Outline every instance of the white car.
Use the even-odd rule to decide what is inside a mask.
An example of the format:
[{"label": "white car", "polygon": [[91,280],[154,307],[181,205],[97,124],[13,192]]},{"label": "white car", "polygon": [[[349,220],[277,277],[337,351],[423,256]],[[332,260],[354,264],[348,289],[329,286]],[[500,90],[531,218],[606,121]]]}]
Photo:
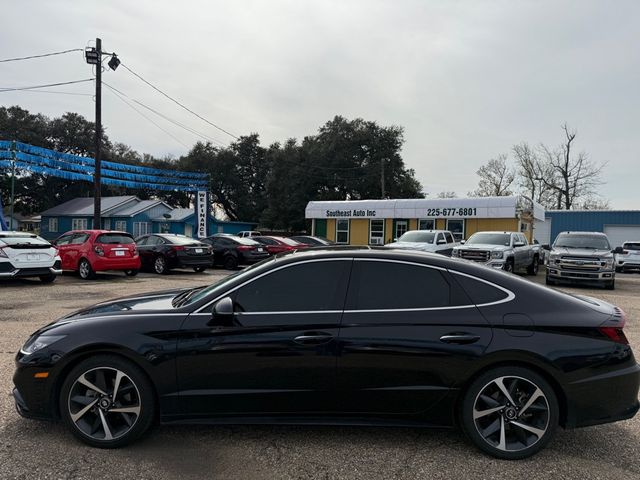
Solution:
[{"label": "white car", "polygon": [[623,252],[615,254],[616,260],[615,264],[617,272],[623,272],[627,270],[640,270],[640,241],[626,241],[622,246]]},{"label": "white car", "polygon": [[250,237],[258,236],[262,236],[262,233],[257,231],[241,231],[236,234],[239,237],[247,238]]},{"label": "white car", "polygon": [[32,233],[26,232],[0,231],[0,279],[7,278],[39,277],[42,282],[49,283],[54,281],[57,275],[62,273],[60,257],[56,248],[46,240]]},{"label": "white car", "polygon": [[442,254],[450,257],[453,248],[459,245],[450,231],[442,230],[413,230],[405,233],[394,242],[384,246],[388,248],[415,250]]}]

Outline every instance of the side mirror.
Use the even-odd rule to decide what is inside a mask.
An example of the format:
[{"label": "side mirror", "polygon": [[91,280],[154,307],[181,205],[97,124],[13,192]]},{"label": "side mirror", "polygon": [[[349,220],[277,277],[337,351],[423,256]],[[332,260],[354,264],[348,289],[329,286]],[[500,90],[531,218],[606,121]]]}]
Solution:
[{"label": "side mirror", "polygon": [[462,239],[461,241],[460,239],[460,244],[463,245],[466,243],[466,240]]},{"label": "side mirror", "polygon": [[521,242],[514,242],[514,247],[524,247],[525,245],[525,243]]},{"label": "side mirror", "polygon": [[543,244],[542,247],[542,249],[546,250],[550,250],[551,249],[549,244]]},{"label": "side mirror", "polygon": [[448,243],[444,240],[438,240],[437,243],[437,245],[440,245]]},{"label": "side mirror", "polygon": [[393,241],[393,242],[397,242],[398,240],[398,238],[394,238]]},{"label": "side mirror", "polygon": [[209,325],[216,326],[228,326],[232,325],[234,317],[234,307],[233,300],[229,297],[224,297],[216,303],[213,307],[212,312],[212,316]]},{"label": "side mirror", "polygon": [[612,249],[612,253],[617,254],[623,254],[624,252],[624,250],[620,245],[613,250]]}]

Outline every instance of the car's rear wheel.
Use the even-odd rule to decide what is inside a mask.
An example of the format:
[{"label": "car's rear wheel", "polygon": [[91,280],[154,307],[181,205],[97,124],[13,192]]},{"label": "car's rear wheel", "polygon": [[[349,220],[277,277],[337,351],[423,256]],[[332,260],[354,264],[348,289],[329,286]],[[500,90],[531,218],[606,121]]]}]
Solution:
[{"label": "car's rear wheel", "polygon": [[60,396],[60,408],[62,417],[66,425],[77,438],[94,447],[107,448],[116,448],[132,442],[146,432],[153,422],[155,411],[155,401],[152,385],[143,372],[135,365],[119,357],[107,355],[101,355],[84,360],[71,371],[64,381]]},{"label": "car's rear wheel", "polygon": [[531,264],[527,268],[527,273],[530,275],[534,275],[534,276],[538,274],[539,267],[539,263],[538,256],[534,256],[534,258]]},{"label": "car's rear wheel", "polygon": [[232,270],[236,269],[238,265],[238,262],[237,258],[232,255],[229,255],[224,258],[224,268],[228,270]]},{"label": "car's rear wheel", "polygon": [[136,276],[139,272],[139,270],[137,269],[133,269],[129,270],[125,270],[124,272],[126,276]]},{"label": "car's rear wheel", "polygon": [[166,258],[164,256],[160,255],[161,256],[156,257],[154,261],[154,271],[159,274],[164,274],[168,273],[169,270]]},{"label": "car's rear wheel", "polygon": [[466,434],[477,447],[489,454],[501,459],[521,459],[535,454],[548,444],[556,430],[559,419],[559,407],[555,393],[547,381],[540,375],[528,369],[520,367],[499,367],[486,372],[478,377],[470,386],[465,394],[462,407],[462,426]]},{"label": "car's rear wheel", "polygon": [[57,276],[56,274],[50,274],[46,275],[43,275],[39,277],[40,281],[45,284],[54,282]]},{"label": "car's rear wheel", "polygon": [[78,269],[79,275],[83,279],[91,279],[95,277],[95,273],[90,263],[86,258],[82,258],[79,263]]},{"label": "car's rear wheel", "polygon": [[205,271],[207,267],[205,266],[195,266],[197,267],[193,267],[193,270],[198,273]]}]

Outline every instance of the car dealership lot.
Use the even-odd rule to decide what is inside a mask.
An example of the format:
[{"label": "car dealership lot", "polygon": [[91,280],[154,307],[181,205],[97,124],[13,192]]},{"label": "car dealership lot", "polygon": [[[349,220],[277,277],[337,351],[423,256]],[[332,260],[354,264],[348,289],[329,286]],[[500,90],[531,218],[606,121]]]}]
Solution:
[{"label": "car dealership lot", "polygon": [[[479,453],[456,432],[395,428],[304,427],[270,426],[184,426],[158,427],[140,442],[121,450],[108,451],[93,449],[80,444],[60,425],[21,419],[15,412],[10,395],[13,357],[31,332],[68,312],[105,300],[124,295],[170,288],[202,285],[228,274],[225,270],[216,269],[200,274],[188,271],[176,272],[166,276],[142,273],[138,277],[128,278],[121,274],[100,274],[96,280],[84,281],[73,275],[64,275],[51,285],[42,285],[36,280],[0,282],[0,457],[0,478],[99,478],[129,476],[136,478],[378,478],[458,478],[462,477],[487,478],[537,477],[548,478],[638,478],[640,474],[640,416],[624,422],[571,431],[561,430],[547,449],[531,459],[517,462],[502,462]],[[630,315],[625,331],[636,353],[640,354],[640,274],[618,275],[615,291],[586,288],[566,288],[570,292],[595,296],[619,305]],[[534,280],[543,284],[545,278],[541,272]]]}]

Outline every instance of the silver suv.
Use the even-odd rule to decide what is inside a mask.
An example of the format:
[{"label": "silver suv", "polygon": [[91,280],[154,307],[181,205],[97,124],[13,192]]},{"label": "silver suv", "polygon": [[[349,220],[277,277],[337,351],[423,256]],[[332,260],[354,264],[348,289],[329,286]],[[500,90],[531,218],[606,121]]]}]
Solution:
[{"label": "silver suv", "polygon": [[530,275],[538,275],[539,253],[528,242],[525,236],[520,232],[494,231],[489,232],[478,232],[474,234],[462,245],[453,249],[452,256],[480,262],[490,267],[510,272],[524,268]]},{"label": "silver suv", "polygon": [[612,250],[607,236],[600,232],[560,232],[551,247],[547,262],[546,285],[554,285],[559,281],[598,283],[611,290],[615,289],[615,266],[614,253],[622,253],[622,248]]}]

